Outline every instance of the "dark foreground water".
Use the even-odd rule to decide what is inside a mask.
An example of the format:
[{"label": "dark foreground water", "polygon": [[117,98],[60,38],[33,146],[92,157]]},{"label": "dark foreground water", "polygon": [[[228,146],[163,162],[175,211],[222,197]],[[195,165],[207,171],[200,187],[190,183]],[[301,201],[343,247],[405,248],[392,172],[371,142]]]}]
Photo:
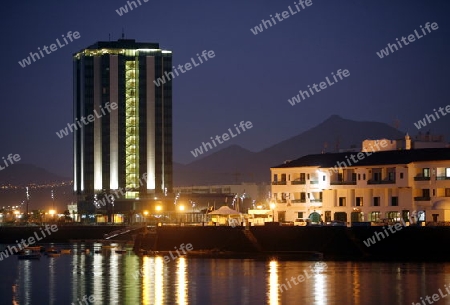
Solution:
[{"label": "dark foreground water", "polygon": [[[100,255],[93,252],[93,244],[69,244],[60,246],[73,249],[73,253],[54,258],[42,256],[40,260],[19,260],[15,255],[0,261],[0,304],[58,304],[185,304],[359,304],[363,305],[378,304],[450,304],[450,263],[386,263],[286,261],[268,261],[225,259],[199,259],[179,257],[174,253],[175,258],[165,262],[163,257],[137,256],[130,252],[126,254],[116,254],[114,249],[104,250]],[[84,248],[91,248],[90,254],[83,253]]]}]

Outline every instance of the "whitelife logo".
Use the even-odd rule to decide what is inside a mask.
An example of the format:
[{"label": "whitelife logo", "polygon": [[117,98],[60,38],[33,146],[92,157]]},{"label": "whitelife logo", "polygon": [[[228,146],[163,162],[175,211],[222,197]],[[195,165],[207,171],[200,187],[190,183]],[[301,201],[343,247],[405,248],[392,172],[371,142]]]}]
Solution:
[{"label": "whitelife logo", "polygon": [[389,236],[388,230],[393,234],[400,230],[404,227],[406,227],[405,223],[402,218],[401,223],[397,223],[394,225],[388,225],[388,227],[387,228],[383,227],[384,230],[379,232],[375,232],[373,236],[363,241],[366,247],[370,247],[370,246],[375,244],[377,241],[381,241],[381,237],[383,239]]},{"label": "whitelife logo", "polygon": [[[414,34],[410,34],[406,39],[403,35],[400,41],[397,37],[396,40],[398,45],[401,49],[403,47],[402,42],[404,46],[410,45],[408,44],[416,40],[416,38],[419,39],[427,35],[427,32],[424,30],[427,29],[428,33],[431,33],[430,27],[434,30],[438,30],[438,23],[434,22],[430,24],[428,21],[425,25],[425,29],[420,25],[423,35],[421,35],[416,31],[418,30],[414,30]],[[385,56],[387,57],[390,53],[391,55],[394,51],[398,51],[399,49],[395,43],[393,44],[389,44],[388,42],[387,48],[383,49],[376,53],[380,59],[384,58]],[[405,40],[408,39],[409,42]]]},{"label": "whitelife logo", "polygon": [[371,151],[370,153],[369,151],[363,152],[358,152],[355,156],[354,154],[350,154],[350,161],[347,155],[345,156],[346,160],[344,161],[337,161],[336,166],[335,164],[334,168],[329,169],[329,173],[335,172],[333,173],[338,173],[340,169],[347,168],[347,163],[349,167],[354,166],[355,166],[355,164],[376,152],[381,150],[382,149],[380,148],[384,148],[388,145],[388,143],[385,139],[375,143],[376,151],[372,145],[370,145]]},{"label": "whitelife logo", "polygon": [[14,154],[14,155],[10,153],[6,159],[5,161],[5,157],[2,157],[5,167],[3,167],[0,163],[0,170],[2,170],[6,168],[11,165],[12,165],[16,162],[20,161],[21,159],[20,155],[18,154]]},{"label": "whitelife logo", "polygon": [[[237,134],[234,134],[231,128],[228,129],[229,133],[225,133],[221,136],[217,135],[214,137],[216,138],[210,137],[215,148],[217,145],[215,141],[215,140],[220,144],[222,144],[230,139],[230,134],[232,139],[233,138],[235,137],[239,134],[241,134],[240,128],[244,132],[249,129],[253,127],[252,123],[249,121],[245,122],[241,121],[239,125],[239,127],[235,124],[234,124]],[[202,142],[202,146],[198,147],[200,148],[195,148],[193,152],[192,150],[191,152],[194,157],[196,157],[204,153],[203,149],[205,150],[205,154],[208,150],[209,149],[213,149],[212,143],[208,142]]]},{"label": "whitelife logo", "polygon": [[[58,50],[58,45],[60,49],[61,48],[70,43],[65,39],[68,38],[72,43],[74,38],[75,39],[79,39],[81,36],[79,32],[77,31],[73,32],[69,31],[66,36],[62,35],[63,39],[66,44],[62,44],[59,39],[59,38],[56,39],[57,45],[54,43],[49,46],[44,45],[43,50],[38,46],[38,50],[39,54],[37,53],[30,52],[30,56],[29,56],[21,61],[18,62],[21,67],[24,68],[31,64],[32,63],[31,59],[34,62],[39,59],[44,57],[44,55],[43,51],[48,55],[57,50]],[[40,54],[41,56],[38,55]]]},{"label": "whitelife logo", "polygon": [[[102,206],[106,206],[107,201],[110,205],[114,200],[114,195],[110,194],[105,194],[105,196],[101,199],[99,199],[93,202],[93,204],[95,207],[100,209]],[[124,197],[126,192],[130,191],[133,189],[125,187],[127,188],[118,188],[120,189],[114,191],[114,193],[117,199],[121,198],[120,197],[118,193],[120,193],[122,197]],[[146,183],[147,181],[147,173],[144,173],[141,179],[139,179],[139,186],[145,185],[144,184],[143,179]]]},{"label": "whitelife logo", "polygon": [[[412,302],[412,305],[430,305],[438,301],[442,298],[444,298],[448,296],[448,294],[443,293],[441,288],[438,289],[439,294],[436,293],[431,296],[427,295],[424,297],[426,298],[420,297],[421,303],[418,303]],[[445,288],[445,289],[449,294],[450,292],[450,287],[444,284]],[[433,301],[430,300],[432,299]]]},{"label": "whitelife logo", "polygon": [[[164,263],[169,263],[177,259],[183,255],[178,251],[180,250],[185,255],[188,253],[185,251],[191,251],[194,249],[192,244],[187,242],[186,246],[183,242],[179,247],[179,249],[175,246],[174,248],[177,255],[174,255],[170,249],[169,253],[170,257],[168,256],[163,256]],[[134,279],[138,279],[140,277],[144,276],[143,272],[141,270],[137,270],[133,276]]]},{"label": "whitelife logo", "polygon": [[[106,115],[106,113],[102,106],[100,108],[102,114],[101,116],[94,108],[94,114],[91,114],[86,117],[82,116],[80,120],[76,119],[76,123],[68,123],[66,127],[58,132],[56,132],[56,134],[60,139],[64,137],[65,136],[69,135],[70,132],[75,132],[73,131],[77,130],[82,127],[80,121],[85,125],[87,125],[92,122],[97,118],[101,118],[103,116],[102,115]],[[113,102],[112,103],[106,102],[105,107],[110,114],[111,110],[116,110],[118,107],[117,103]],[[88,122],[85,122],[87,118]]]},{"label": "whitelife logo", "polygon": [[[291,6],[288,6],[289,11],[283,11],[281,14],[277,12],[275,15],[276,19],[280,22],[300,12],[308,7],[312,5],[312,0],[308,0],[304,1],[303,0],[299,0],[297,5],[297,2],[294,2],[294,3],[296,10],[292,10]],[[271,27],[277,24],[275,19],[271,14],[270,17],[272,21],[272,23],[270,20],[266,20],[262,19],[262,23],[249,30],[255,35],[261,33],[265,30],[264,29],[268,30],[268,26]],[[301,5],[301,10],[300,8]]]},{"label": "whitelife logo", "polygon": [[[57,232],[59,228],[55,224],[50,226],[46,223],[45,228],[40,228],[42,238],[38,234],[38,232],[34,232],[35,237],[31,236],[26,240],[22,238],[20,242],[16,240],[17,246],[7,246],[7,249],[1,252],[0,253],[0,262],[4,259],[9,257],[9,255],[13,255],[26,248],[36,243],[36,241],[39,241],[43,239],[48,236],[50,236],[52,232]],[[44,233],[47,232],[47,234]]]},{"label": "whitelife logo", "polygon": [[[419,130],[423,127],[427,126],[427,119],[429,124],[430,124],[433,122],[429,119],[432,118],[434,123],[435,120],[436,122],[436,116],[438,120],[439,119],[440,119],[438,112],[435,109],[432,110],[436,113],[430,115],[426,114],[423,120],[420,120],[416,122],[418,123],[414,123],[415,127]],[[450,105],[447,105],[445,108],[445,112],[443,107],[439,107],[439,109],[438,109],[442,116],[444,116],[448,114],[450,114]]]},{"label": "whitelife logo", "polygon": [[[336,72],[336,76],[332,71],[332,76],[335,82],[329,81],[331,80],[327,77],[329,76],[325,77],[326,83],[325,81],[321,82],[318,84],[314,83],[311,87],[310,85],[307,86],[311,95],[314,95],[314,90],[317,94],[318,93],[322,90],[326,89],[329,86],[331,86],[338,82],[338,80],[337,76],[343,81],[343,77],[347,77],[351,75],[348,69],[340,69]],[[299,103],[303,100],[310,97],[310,95],[307,90],[305,91],[299,90],[299,94],[296,94],[298,95],[291,98],[293,99],[288,99],[289,104],[293,106]]]},{"label": "whitelife logo", "polygon": [[[301,272],[297,277],[292,276],[290,279],[285,278],[285,283],[278,284],[278,288],[280,293],[282,293],[287,290],[293,288],[294,285],[297,285],[303,282],[308,279],[312,278],[313,276],[325,271],[328,267],[328,265],[324,262],[317,262],[309,266],[310,271],[306,269],[303,270],[304,276]],[[270,291],[266,294],[269,299],[270,299]]]},{"label": "whitelife logo", "polygon": [[96,300],[93,294],[88,297],[87,295],[84,295],[81,301],[78,297],[77,299],[77,303],[73,303],[72,301],[71,305],[89,305],[89,303],[94,303]]},{"label": "whitelife logo", "polygon": [[[128,13],[128,8],[129,7],[131,12],[133,10],[133,6],[131,5],[134,5],[134,8],[137,8],[138,6],[136,3],[136,2],[137,1],[139,3],[139,6],[141,6],[142,5],[141,0],[140,0],[136,0],[136,1],[128,1],[127,0],[127,5],[123,5],[125,6],[121,7],[118,9],[116,11],[119,16],[121,16],[127,13]],[[145,3],[149,2],[149,0],[142,0]]]},{"label": "whitelife logo", "polygon": [[[176,76],[179,76],[177,69],[178,68],[182,73],[184,73],[190,70],[194,67],[201,66],[199,65],[203,63],[202,57],[204,58],[205,62],[215,57],[215,54],[213,50],[208,51],[204,50],[201,56],[197,53],[197,58],[200,63],[197,63],[194,58],[191,58],[192,66],[190,62],[185,63],[184,65],[180,65],[176,68],[175,66],[172,67],[174,72],[175,72]],[[170,81],[175,78],[175,76],[173,72],[168,72],[166,70],[162,78],[161,77],[156,80],[153,81],[156,86],[159,87],[167,81]],[[186,70],[183,70],[183,66],[184,68]]]}]

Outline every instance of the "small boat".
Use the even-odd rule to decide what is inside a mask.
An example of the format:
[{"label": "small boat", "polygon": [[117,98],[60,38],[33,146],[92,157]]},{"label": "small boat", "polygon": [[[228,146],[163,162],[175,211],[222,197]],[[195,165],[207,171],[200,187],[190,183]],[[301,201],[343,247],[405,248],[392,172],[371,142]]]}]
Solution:
[{"label": "small boat", "polygon": [[41,255],[40,252],[37,252],[33,250],[29,249],[24,249],[23,253],[18,255],[18,259],[24,260],[25,259],[40,259]]},{"label": "small boat", "polygon": [[46,255],[49,257],[58,257],[62,254],[61,253],[58,249],[54,248],[51,248],[46,251]]},{"label": "small boat", "polygon": [[72,250],[70,249],[61,249],[61,254],[71,254],[72,252]]},{"label": "small boat", "polygon": [[24,249],[28,249],[32,251],[39,252],[45,252],[45,247],[41,246],[29,246]]}]

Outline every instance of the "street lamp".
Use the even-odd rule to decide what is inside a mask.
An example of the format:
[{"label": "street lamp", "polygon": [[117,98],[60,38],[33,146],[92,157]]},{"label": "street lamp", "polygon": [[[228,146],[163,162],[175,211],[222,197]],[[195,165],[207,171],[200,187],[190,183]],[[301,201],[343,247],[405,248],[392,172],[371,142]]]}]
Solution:
[{"label": "street lamp", "polygon": [[144,222],[147,223],[147,217],[149,213],[148,211],[145,211],[143,212],[144,216]]},{"label": "street lamp", "polygon": [[276,206],[275,203],[271,202],[273,203],[270,203],[270,207],[272,210],[272,222],[274,222],[274,210]]},{"label": "street lamp", "polygon": [[56,211],[52,209],[53,210],[49,210],[49,214],[51,215],[52,219],[53,222],[54,220],[54,216],[56,213]]},{"label": "street lamp", "polygon": [[17,221],[18,217],[19,219],[20,212],[17,210],[15,210],[14,213],[15,217],[15,221]]},{"label": "street lamp", "polygon": [[[183,211],[184,213],[185,207],[184,205],[180,205],[179,208],[179,224],[181,225],[183,217],[183,213],[182,215]],[[187,222],[187,218],[186,216],[186,220]]]},{"label": "street lamp", "polygon": [[51,191],[52,206],[53,209],[55,209],[54,194],[53,188]]},{"label": "street lamp", "polygon": [[[162,210],[162,206],[158,205],[155,207],[155,209],[157,212],[161,212]],[[156,216],[156,217],[162,220],[161,215],[158,216],[160,217]],[[158,223],[158,226],[161,226],[161,223]]]}]

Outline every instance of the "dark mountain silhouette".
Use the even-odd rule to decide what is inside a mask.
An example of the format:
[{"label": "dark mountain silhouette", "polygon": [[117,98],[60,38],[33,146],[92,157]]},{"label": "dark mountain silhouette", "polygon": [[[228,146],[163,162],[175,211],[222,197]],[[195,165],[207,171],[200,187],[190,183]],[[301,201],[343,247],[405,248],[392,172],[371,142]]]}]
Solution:
[{"label": "dark mountain silhouette", "polygon": [[405,134],[390,126],[384,123],[362,121],[360,122],[342,118],[337,115],[333,115],[320,124],[298,135],[274,145],[260,152],[269,156],[273,161],[272,167],[287,160],[297,159],[302,156],[310,154],[339,152],[340,149],[348,149],[352,147],[360,148],[363,140],[384,138],[391,139],[397,139],[404,138]]},{"label": "dark mountain silhouette", "polygon": [[384,138],[391,139],[401,139],[406,134],[384,123],[374,122],[362,122],[346,119],[333,115],[320,124],[298,135],[267,148],[259,152],[251,152],[237,145],[232,145],[203,158],[186,165],[174,164],[174,186],[180,186],[222,184],[226,184],[246,182],[270,183],[270,167],[281,164],[287,160],[293,160],[309,154],[337,152],[341,149],[347,149],[353,147],[360,148],[363,140]]},{"label": "dark mountain silhouette", "polygon": [[[186,165],[174,162],[174,186],[208,185],[215,184],[232,184],[244,182],[270,183],[270,167],[281,164],[288,160],[293,160],[309,154],[335,152],[352,147],[361,147],[362,140],[369,139],[378,139],[382,138],[395,139],[404,138],[405,133],[384,123],[357,121],[346,119],[333,115],[323,122],[316,126],[291,138],[269,147],[259,152],[252,152],[237,145],[231,145]],[[24,186],[31,184],[44,184],[53,182],[70,181],[71,178],[61,177],[46,170],[33,165],[18,163],[0,171],[0,185],[5,184]]]},{"label": "dark mountain silhouette", "polygon": [[261,167],[261,164],[266,164],[267,160],[259,153],[251,152],[237,145],[231,145],[210,155],[186,165],[178,164],[174,164],[174,185],[178,186],[218,184],[226,184],[239,183],[242,181],[260,181],[259,176],[267,175],[267,168]]},{"label": "dark mountain silhouette", "polygon": [[[58,211],[61,212],[67,209],[67,204],[69,204],[74,200],[73,189],[73,185],[70,184],[71,178],[62,177],[34,165],[22,163],[18,163],[9,166],[0,171],[0,186],[4,186],[0,190],[0,208],[11,206],[19,206],[23,212],[26,208],[26,187],[29,187],[29,211],[40,209],[48,210],[54,208]],[[53,189],[53,200],[51,196]],[[65,181],[64,185],[60,184]]]},{"label": "dark mountain silhouette", "polygon": [[70,181],[72,178],[63,177],[59,176],[48,171],[44,169],[31,164],[18,163],[9,166],[2,170],[0,170],[0,185],[10,184],[17,186],[21,185],[38,184],[42,184],[55,182]]}]

